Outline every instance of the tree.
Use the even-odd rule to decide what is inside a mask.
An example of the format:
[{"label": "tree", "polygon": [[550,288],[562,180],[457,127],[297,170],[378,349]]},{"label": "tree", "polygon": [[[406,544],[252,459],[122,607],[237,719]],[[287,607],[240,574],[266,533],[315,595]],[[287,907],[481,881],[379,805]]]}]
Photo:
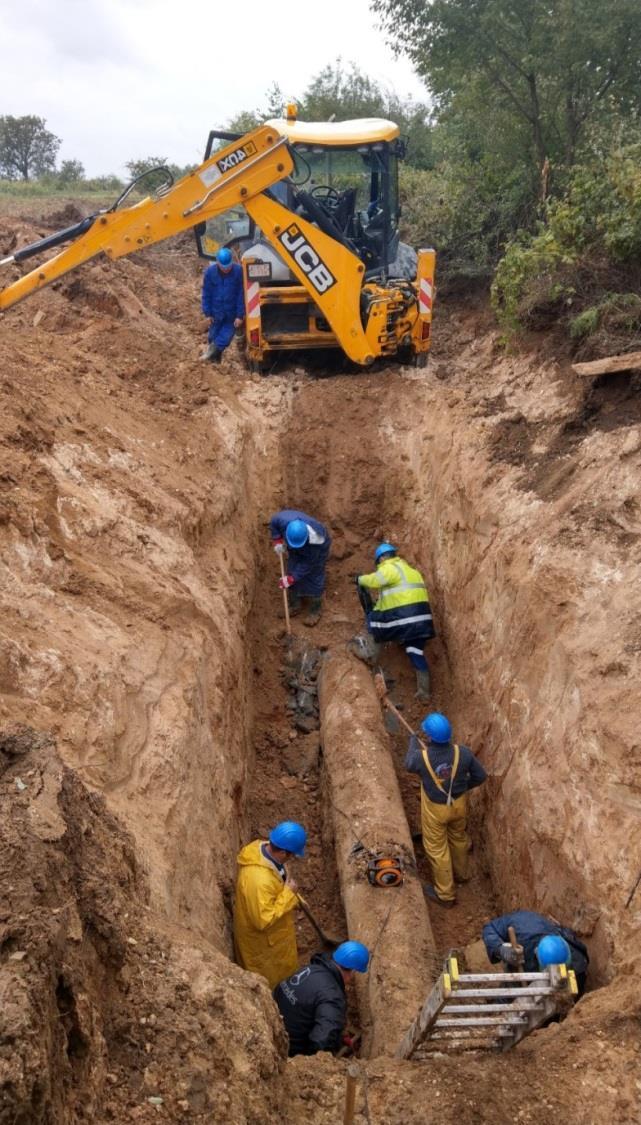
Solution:
[{"label": "tree", "polygon": [[[366,75],[353,62],[345,65],[339,57],[334,64],[329,64],[313,77],[305,91],[295,99],[300,120],[315,121],[344,120],[371,117],[389,118],[398,124],[402,135],[409,141],[408,162],[416,167],[430,167],[432,162],[428,106],[410,99],[404,100]],[[240,133],[247,132],[266,120],[283,115],[286,101],[282,91],[276,83],[266,93],[266,105],[251,111],[242,111],[227,122],[226,129]]]},{"label": "tree", "polygon": [[136,160],[131,160],[125,164],[127,170],[132,181],[144,175],[145,179],[140,186],[142,191],[149,192],[155,191],[162,184],[168,181],[167,173],[159,171],[155,172],[151,170],[162,167],[172,170],[166,157],[150,156]]},{"label": "tree", "polygon": [[437,119],[446,110],[456,110],[461,98],[491,120],[496,111],[508,112],[517,130],[524,126],[530,155],[542,169],[546,159],[572,165],[587,126],[603,112],[624,111],[638,104],[641,78],[641,6],[637,0],[612,0],[605,6],[601,0],[431,0],[371,0],[397,52],[408,55],[426,81],[435,98]]},{"label": "tree", "polygon": [[79,160],[71,159],[62,161],[57,177],[59,184],[64,185],[77,183],[85,179],[85,170],[83,165]]},{"label": "tree", "polygon": [[46,129],[46,120],[36,116],[0,116],[0,174],[9,179],[20,179],[27,181],[54,169],[57,155],[61,142],[59,138]]}]

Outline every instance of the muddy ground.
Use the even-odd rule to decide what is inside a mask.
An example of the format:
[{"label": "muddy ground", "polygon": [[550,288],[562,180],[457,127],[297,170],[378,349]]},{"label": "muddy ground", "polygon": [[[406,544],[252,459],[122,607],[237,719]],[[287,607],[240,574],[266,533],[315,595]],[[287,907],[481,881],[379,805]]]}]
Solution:
[{"label": "muddy ground", "polygon": [[[301,506],[328,522],[335,540],[324,617],[312,632],[295,619],[294,632],[322,650],[341,651],[361,621],[351,575],[369,568],[375,541],[390,537],[427,575],[439,635],[429,646],[436,706],[452,716],[457,737],[478,752],[491,777],[473,802],[475,875],[452,912],[429,911],[439,955],[477,937],[484,919],[513,905],[547,909],[578,929],[591,948],[593,989],[563,1024],[538,1033],[511,1054],[399,1064],[391,1060],[395,1047],[363,1065],[357,1122],[634,1122],[640,1119],[638,948],[641,890],[628,901],[640,868],[641,754],[639,739],[641,399],[629,377],[580,382],[543,336],[505,353],[482,303],[439,308],[428,371],[393,368],[355,374],[294,363],[265,379],[249,376],[233,354],[218,368],[198,362],[205,335],[197,303],[201,268],[186,237],[116,264],[94,262],[0,319],[0,534],[3,613],[0,628],[0,729],[3,855],[0,888],[0,1121],[336,1122],[344,1099],[345,1063],[327,1057],[285,1063],[283,1035],[265,986],[231,962],[230,909],[237,847],[285,816],[304,821],[310,832],[309,856],[296,875],[326,928],[346,932],[318,731],[298,731],[287,706],[282,607],[266,523],[276,506]],[[424,714],[402,653],[388,652],[383,661],[395,697],[414,726]],[[38,218],[0,218],[0,256],[48,229]],[[402,769],[403,737],[389,739],[412,832],[418,829],[418,788]],[[303,918],[298,923],[301,958],[317,946]]]}]

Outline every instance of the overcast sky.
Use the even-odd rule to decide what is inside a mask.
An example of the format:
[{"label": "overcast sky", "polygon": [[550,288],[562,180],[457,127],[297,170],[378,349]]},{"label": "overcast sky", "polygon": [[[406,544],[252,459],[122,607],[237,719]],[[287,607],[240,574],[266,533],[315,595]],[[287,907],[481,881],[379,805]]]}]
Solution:
[{"label": "overcast sky", "polygon": [[311,2],[249,0],[0,0],[0,114],[22,115],[33,114],[46,118],[48,128],[63,140],[59,159],[81,159],[89,176],[110,173],[123,176],[125,161],[156,154],[180,165],[202,160],[207,132],[241,110],[262,105],[266,89],[276,80],[287,96],[295,96],[322,67],[340,56],[401,95],[425,99],[425,90],[407,62],[395,59],[366,0],[322,0]]}]

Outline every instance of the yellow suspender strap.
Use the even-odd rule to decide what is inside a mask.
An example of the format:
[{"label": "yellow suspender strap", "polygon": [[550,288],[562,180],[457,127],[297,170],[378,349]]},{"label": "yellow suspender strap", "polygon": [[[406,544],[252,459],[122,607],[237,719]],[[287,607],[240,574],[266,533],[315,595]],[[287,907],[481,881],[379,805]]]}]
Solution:
[{"label": "yellow suspender strap", "polygon": [[[445,790],[440,780],[437,776],[431,764],[425,745],[421,742],[419,742],[424,763],[433,781],[439,790],[445,794]],[[447,794],[447,805],[451,804],[451,795],[453,783],[458,769],[460,758],[460,753],[458,744],[454,744],[454,754],[452,770],[449,787]]]}]

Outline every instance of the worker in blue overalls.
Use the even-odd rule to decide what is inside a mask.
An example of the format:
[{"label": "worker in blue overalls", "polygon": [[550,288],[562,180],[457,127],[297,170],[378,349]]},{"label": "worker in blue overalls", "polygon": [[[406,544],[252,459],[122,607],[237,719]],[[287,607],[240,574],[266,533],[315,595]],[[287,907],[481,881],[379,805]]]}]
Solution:
[{"label": "worker in blue overalls", "polygon": [[202,357],[213,362],[219,362],[225,350],[231,341],[235,331],[242,325],[245,312],[243,278],[242,267],[233,261],[231,251],[224,246],[217,252],[216,261],[209,266],[204,274],[202,292],[202,312],[211,319],[208,334],[209,345]]},{"label": "worker in blue overalls", "polygon": [[284,509],[275,513],[270,520],[270,531],[273,547],[278,555],[288,551],[287,572],[279,581],[280,588],[287,589],[291,614],[301,612],[303,599],[308,600],[308,615],[302,622],[308,626],[317,625],[321,615],[322,597],[325,587],[325,569],[331,546],[331,538],[327,529],[321,522],[301,511]]}]

